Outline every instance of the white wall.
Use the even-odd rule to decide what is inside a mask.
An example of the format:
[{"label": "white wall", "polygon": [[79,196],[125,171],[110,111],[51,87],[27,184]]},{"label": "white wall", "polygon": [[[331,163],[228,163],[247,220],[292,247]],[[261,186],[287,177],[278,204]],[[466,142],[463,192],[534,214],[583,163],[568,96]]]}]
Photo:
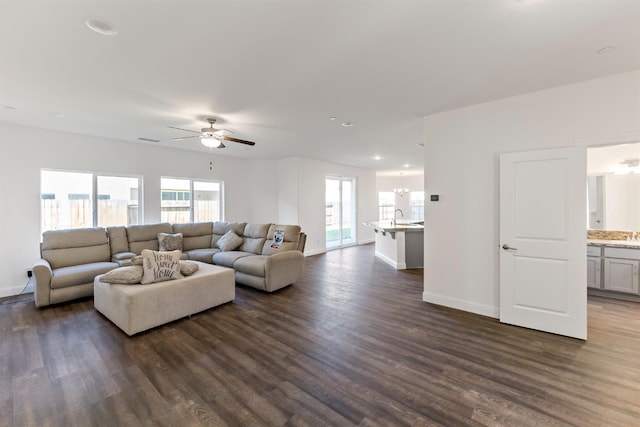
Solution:
[{"label": "white wall", "polygon": [[640,174],[625,174],[623,175],[605,175],[604,179],[605,187],[604,193],[605,217],[605,230],[640,231]]},{"label": "white wall", "polygon": [[299,224],[299,199],[298,195],[299,189],[298,177],[299,173],[298,158],[286,158],[278,161],[277,179],[278,189],[278,207],[281,221],[285,224]]},{"label": "white wall", "polygon": [[[0,284],[0,296],[12,295],[21,291],[26,281],[26,271],[39,256],[40,228],[40,169],[45,168],[108,173],[139,175],[143,176],[144,223],[160,222],[160,177],[164,175],[179,177],[222,180],[225,184],[225,219],[235,221],[260,222],[278,222],[277,177],[270,162],[241,159],[166,148],[145,144],[129,143],[92,137],[0,124],[0,234],[2,241],[0,245],[0,270],[3,278]],[[209,162],[213,158],[214,170],[209,171]]]},{"label": "white wall", "polygon": [[640,70],[427,116],[425,120],[425,194],[440,194],[440,202],[425,202],[425,263],[423,300],[495,317],[499,314],[499,276],[498,157],[499,153],[581,145],[592,145],[601,143],[626,142],[640,135]]},{"label": "white wall", "polygon": [[[325,184],[325,179],[327,175],[355,178],[357,187],[356,238],[359,244],[373,242],[374,238],[373,229],[363,226],[363,222],[377,219],[377,199],[375,175],[375,170],[364,169],[318,160],[303,158],[291,158],[282,160],[279,164],[281,170],[285,165],[290,171],[295,170],[297,174],[296,179],[288,173],[279,180],[280,186],[280,197],[287,202],[280,202],[280,217],[297,216],[299,224],[308,235],[304,254],[309,255],[326,252]],[[290,184],[297,181],[297,188]],[[290,192],[298,192],[285,196]]]}]

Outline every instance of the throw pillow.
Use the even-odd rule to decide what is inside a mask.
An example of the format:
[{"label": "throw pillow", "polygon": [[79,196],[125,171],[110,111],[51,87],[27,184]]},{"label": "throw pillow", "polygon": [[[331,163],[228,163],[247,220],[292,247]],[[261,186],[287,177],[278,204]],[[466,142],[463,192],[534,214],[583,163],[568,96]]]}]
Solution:
[{"label": "throw pillow", "polygon": [[184,276],[189,276],[194,273],[199,269],[199,265],[196,263],[192,261],[180,261],[180,273]]},{"label": "throw pillow", "polygon": [[183,233],[168,234],[170,233],[158,233],[157,235],[159,243],[159,251],[169,251],[178,250],[182,251],[183,243]]},{"label": "throw pillow", "polygon": [[231,230],[226,233],[217,241],[216,245],[223,251],[232,251],[236,249],[243,244],[243,239],[237,235],[234,231]]},{"label": "throw pillow", "polygon": [[143,264],[143,276],[141,282],[143,284],[147,284],[182,278],[183,277],[180,273],[180,263],[181,251],[177,250],[173,251],[154,251],[147,249],[142,250]]},{"label": "throw pillow", "polygon": [[279,249],[284,240],[284,236],[285,230],[276,229],[274,233],[273,239],[273,243],[269,246],[273,249]]},{"label": "throw pillow", "polygon": [[117,284],[140,284],[141,280],[143,276],[143,270],[142,266],[135,265],[133,266],[119,267],[104,274],[100,276],[99,281],[104,283]]},{"label": "throw pillow", "polygon": [[137,265],[142,266],[143,264],[143,259],[142,255],[137,255],[133,257],[129,260],[131,261],[133,265]]}]

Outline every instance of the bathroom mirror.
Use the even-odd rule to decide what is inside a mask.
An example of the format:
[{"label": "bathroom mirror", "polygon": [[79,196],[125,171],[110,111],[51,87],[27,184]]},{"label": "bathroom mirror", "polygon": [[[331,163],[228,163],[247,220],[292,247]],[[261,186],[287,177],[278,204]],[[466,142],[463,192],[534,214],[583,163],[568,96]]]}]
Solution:
[{"label": "bathroom mirror", "polygon": [[640,231],[640,174],[631,173],[618,175],[614,174],[591,176],[587,177],[588,229],[601,230]]}]

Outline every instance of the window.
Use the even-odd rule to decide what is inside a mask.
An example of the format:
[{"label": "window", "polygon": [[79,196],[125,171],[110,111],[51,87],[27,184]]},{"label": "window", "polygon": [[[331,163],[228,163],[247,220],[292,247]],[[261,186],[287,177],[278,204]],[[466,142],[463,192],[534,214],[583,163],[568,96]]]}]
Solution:
[{"label": "window", "polygon": [[424,191],[411,191],[410,194],[411,219],[416,220],[424,220]]},{"label": "window", "polygon": [[[93,227],[93,204],[89,195],[93,193],[93,174],[87,173],[41,170],[41,231],[75,228]],[[85,194],[86,198],[77,197]]]},{"label": "window", "polygon": [[139,178],[129,177],[105,176],[97,176],[97,225],[103,227],[122,225],[139,224]]},{"label": "window", "polygon": [[395,192],[378,192],[379,217],[379,221],[386,220],[391,220],[394,218],[395,204]]},{"label": "window", "polygon": [[41,231],[75,228],[137,224],[140,216],[139,192],[141,179],[137,177],[107,176],[84,172],[77,172],[46,170],[41,170]]},{"label": "window", "polygon": [[162,222],[179,223],[215,221],[223,220],[222,209],[222,182],[216,181],[199,181],[188,179],[161,177],[161,218]]}]

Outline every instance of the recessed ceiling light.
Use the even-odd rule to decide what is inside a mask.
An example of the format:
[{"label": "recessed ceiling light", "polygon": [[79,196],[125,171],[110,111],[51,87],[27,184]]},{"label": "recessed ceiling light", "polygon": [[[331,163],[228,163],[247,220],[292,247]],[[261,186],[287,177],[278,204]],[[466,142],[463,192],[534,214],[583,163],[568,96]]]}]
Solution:
[{"label": "recessed ceiling light", "polygon": [[416,145],[424,148],[424,143],[417,143]]},{"label": "recessed ceiling light", "polygon": [[86,26],[93,31],[102,35],[111,36],[118,34],[118,30],[114,28],[111,24],[101,19],[93,17],[89,17],[85,21]]},{"label": "recessed ceiling light", "polygon": [[346,122],[342,123],[342,126],[345,127],[350,127],[354,126],[354,123],[352,122]]},{"label": "recessed ceiling light", "polygon": [[374,155],[374,160],[381,160],[382,157],[378,155],[376,155],[375,157]]},{"label": "recessed ceiling light", "polygon": [[331,116],[333,117],[329,117],[330,120],[334,121],[338,118]]},{"label": "recessed ceiling light", "polygon": [[615,47],[613,46],[608,46],[598,49],[596,53],[599,55],[613,52],[615,49]]},{"label": "recessed ceiling light", "polygon": [[402,166],[405,168],[411,167],[410,166],[410,164],[406,163]]}]

